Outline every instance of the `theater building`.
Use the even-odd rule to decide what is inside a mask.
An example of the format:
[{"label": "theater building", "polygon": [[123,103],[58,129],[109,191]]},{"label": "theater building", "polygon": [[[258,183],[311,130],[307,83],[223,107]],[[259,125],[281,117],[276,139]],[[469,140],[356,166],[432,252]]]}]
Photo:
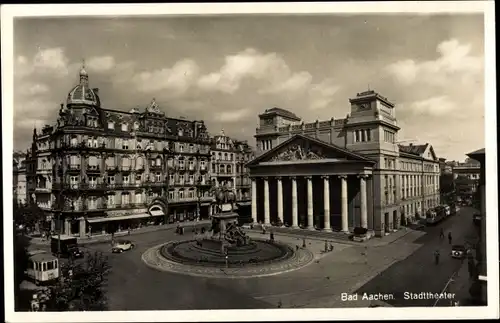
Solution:
[{"label": "theater building", "polygon": [[281,221],[287,225],[312,229],[331,230],[348,232],[357,227],[363,227],[380,236],[390,233],[400,228],[402,217],[409,219],[418,214],[424,214],[427,210],[439,204],[439,161],[430,144],[414,146],[403,146],[398,143],[398,130],[395,105],[373,90],[358,94],[350,100],[351,108],[347,118],[305,123],[292,112],[278,108],[269,109],[259,116],[260,126],[256,129],[257,157],[248,164],[252,181],[252,221],[270,224]]},{"label": "theater building", "polygon": [[66,104],[62,104],[55,126],[46,126],[39,132],[34,133],[32,148],[32,159],[36,166],[36,178],[35,201],[47,214],[52,216],[54,230],[61,228],[65,234],[81,236],[99,234],[117,230],[122,230],[148,223],[163,223],[193,219],[198,216],[198,209],[201,217],[208,217],[210,197],[208,192],[210,187],[210,139],[203,121],[192,121],[167,117],[154,100],[144,108],[133,109],[129,112],[107,109],[101,106],[98,89],[90,87],[88,74],[83,66],[80,72],[78,84],[72,88],[67,97]]}]

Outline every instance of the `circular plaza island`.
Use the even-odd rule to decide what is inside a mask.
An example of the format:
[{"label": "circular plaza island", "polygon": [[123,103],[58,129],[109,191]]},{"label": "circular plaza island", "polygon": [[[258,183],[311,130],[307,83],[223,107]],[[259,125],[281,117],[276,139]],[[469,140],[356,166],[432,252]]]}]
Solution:
[{"label": "circular plaza island", "polygon": [[312,262],[314,255],[306,249],[293,247],[283,243],[275,241],[270,235],[270,239],[252,238],[243,231],[237,224],[238,213],[232,212],[232,207],[228,209],[221,208],[220,213],[213,215],[211,228],[203,234],[195,234],[190,238],[185,240],[168,242],[149,249],[143,254],[142,258],[146,265],[159,270],[188,275],[221,278],[245,278],[274,275],[298,269]]}]

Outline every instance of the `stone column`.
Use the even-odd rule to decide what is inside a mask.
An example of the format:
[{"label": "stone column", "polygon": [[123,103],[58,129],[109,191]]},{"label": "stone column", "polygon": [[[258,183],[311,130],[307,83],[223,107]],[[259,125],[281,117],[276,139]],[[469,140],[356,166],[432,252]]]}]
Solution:
[{"label": "stone column", "polygon": [[338,177],[341,179],[341,210],[342,228],[342,232],[349,232],[348,223],[348,194],[347,179],[347,175],[343,175]]},{"label": "stone column", "polygon": [[307,228],[311,230],[315,230],[314,225],[313,204],[313,192],[312,179],[311,175],[306,177],[307,183]]},{"label": "stone column", "polygon": [[277,207],[278,219],[284,222],[283,213],[283,194],[282,179],[281,177],[277,177]]},{"label": "stone column", "polygon": [[266,176],[264,179],[264,224],[270,224],[270,204],[269,185],[268,179]]},{"label": "stone column", "polygon": [[208,207],[208,214],[210,218],[212,215],[212,210],[213,212],[212,207],[214,207],[210,204]]},{"label": "stone column", "polygon": [[79,219],[79,234],[80,238],[84,238],[86,234],[86,221],[83,217]]},{"label": "stone column", "polygon": [[366,181],[367,175],[362,175],[358,176],[360,179],[360,185],[361,205],[361,227],[366,228],[368,227],[367,222],[367,200]]},{"label": "stone column", "polygon": [[323,176],[324,190],[324,231],[331,231],[330,216],[330,193],[329,180],[329,176]]},{"label": "stone column", "polygon": [[257,189],[256,178],[252,178],[252,185],[251,189],[252,199],[251,210],[253,223],[258,223],[257,216]]},{"label": "stone column", "polygon": [[293,228],[297,228],[299,227],[298,222],[298,207],[297,190],[297,186],[296,177],[291,177],[292,183],[292,226]]}]

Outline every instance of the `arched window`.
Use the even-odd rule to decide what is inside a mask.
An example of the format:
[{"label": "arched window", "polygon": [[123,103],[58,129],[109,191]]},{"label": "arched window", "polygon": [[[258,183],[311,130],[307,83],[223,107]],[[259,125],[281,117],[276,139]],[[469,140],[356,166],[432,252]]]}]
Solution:
[{"label": "arched window", "polygon": [[232,169],[231,165],[227,165],[227,172],[228,174],[232,173]]},{"label": "arched window", "polygon": [[122,159],[122,170],[129,170],[131,165],[131,161],[129,157],[125,156]]},{"label": "arched window", "polygon": [[114,168],[115,166],[115,157],[108,157],[106,160],[106,165],[108,169],[110,168]]},{"label": "arched window", "polygon": [[136,162],[136,167],[134,168],[139,169],[143,169],[144,167],[144,160],[141,156],[137,157]]}]

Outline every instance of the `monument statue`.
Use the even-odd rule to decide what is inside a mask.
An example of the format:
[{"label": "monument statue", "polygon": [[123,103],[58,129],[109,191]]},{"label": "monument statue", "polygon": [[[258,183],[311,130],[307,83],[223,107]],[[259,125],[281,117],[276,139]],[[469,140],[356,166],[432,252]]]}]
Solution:
[{"label": "monument statue", "polygon": [[233,190],[226,185],[223,186],[212,188],[212,193],[215,199],[216,211],[212,216],[212,224],[211,228],[212,236],[217,235],[222,244],[222,253],[229,247],[236,246],[242,246],[246,245],[250,242],[249,238],[241,229],[237,224],[238,222],[238,215],[235,211],[236,196]]}]

